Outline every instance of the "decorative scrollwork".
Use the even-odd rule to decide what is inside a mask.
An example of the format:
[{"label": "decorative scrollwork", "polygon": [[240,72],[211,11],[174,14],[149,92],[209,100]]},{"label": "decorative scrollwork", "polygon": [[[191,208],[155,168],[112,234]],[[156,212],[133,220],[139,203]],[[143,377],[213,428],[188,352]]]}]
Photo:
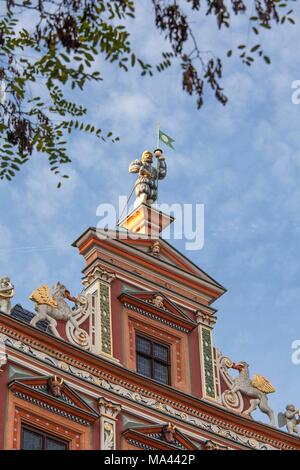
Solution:
[{"label": "decorative scrollwork", "polygon": [[226,390],[222,395],[222,402],[228,407],[237,410],[240,408],[240,401],[239,396],[235,393],[231,392],[230,390]]},{"label": "decorative scrollwork", "polygon": [[78,305],[80,306],[74,313],[66,325],[66,333],[69,340],[74,343],[85,349],[89,350],[91,346],[90,335],[83,329],[79,327],[86,321],[90,314],[90,310],[89,308],[90,304],[90,300],[89,296],[85,296],[81,294],[76,297]]},{"label": "decorative scrollwork", "polygon": [[228,388],[228,389],[223,392],[221,396],[222,402],[224,406],[233,410],[237,412],[242,412],[244,408],[243,398],[240,392],[232,392],[231,389],[233,384],[233,380],[228,371],[233,365],[233,361],[229,357],[221,355],[218,355],[217,360],[217,366],[219,370],[220,374]]}]

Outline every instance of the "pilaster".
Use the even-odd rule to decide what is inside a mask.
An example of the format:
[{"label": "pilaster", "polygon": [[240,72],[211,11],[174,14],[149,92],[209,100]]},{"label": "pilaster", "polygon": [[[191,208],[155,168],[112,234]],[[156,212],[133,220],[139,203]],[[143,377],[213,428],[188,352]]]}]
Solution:
[{"label": "pilaster", "polygon": [[2,366],[4,366],[7,362],[7,357],[5,343],[4,345],[1,341],[0,343],[0,372],[2,372]]},{"label": "pilaster", "polygon": [[198,334],[199,340],[200,362],[201,372],[201,376],[203,392],[204,397],[215,400],[217,398],[216,387],[216,383],[214,363],[213,348],[212,333],[213,327],[216,321],[216,317],[203,311],[198,310],[197,314]]},{"label": "pilaster", "polygon": [[102,397],[98,400],[100,415],[101,437],[101,450],[116,450],[116,427],[117,417],[121,409],[121,405],[112,402]]},{"label": "pilaster", "polygon": [[91,294],[92,298],[92,314],[90,317],[90,332],[94,335],[93,348],[94,353],[103,355],[109,358],[113,358],[112,320],[111,297],[111,284],[115,278],[115,274],[107,271],[99,266],[95,266],[90,272],[88,272],[83,280],[86,294]]}]

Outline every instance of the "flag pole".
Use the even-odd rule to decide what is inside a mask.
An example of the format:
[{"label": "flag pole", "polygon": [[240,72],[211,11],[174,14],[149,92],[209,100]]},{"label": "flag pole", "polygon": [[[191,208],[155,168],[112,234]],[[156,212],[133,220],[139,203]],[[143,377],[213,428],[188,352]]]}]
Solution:
[{"label": "flag pole", "polygon": [[[156,208],[158,208],[158,185],[159,177],[159,160],[157,157],[157,195],[156,204]],[[158,121],[157,126],[157,148],[159,148],[160,140],[160,124]]]}]

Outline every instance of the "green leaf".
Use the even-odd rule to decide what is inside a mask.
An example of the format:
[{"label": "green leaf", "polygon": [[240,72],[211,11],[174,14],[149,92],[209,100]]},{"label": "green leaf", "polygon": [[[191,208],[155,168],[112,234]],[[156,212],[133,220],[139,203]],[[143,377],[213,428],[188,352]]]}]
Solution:
[{"label": "green leaf", "polygon": [[250,52],[254,52],[258,50],[261,46],[262,45],[258,44],[254,46],[253,46],[250,51]]}]

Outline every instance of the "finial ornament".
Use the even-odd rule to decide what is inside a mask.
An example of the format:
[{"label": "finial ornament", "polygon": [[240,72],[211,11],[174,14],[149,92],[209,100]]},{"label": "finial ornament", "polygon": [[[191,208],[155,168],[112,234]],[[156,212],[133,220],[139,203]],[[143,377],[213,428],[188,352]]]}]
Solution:
[{"label": "finial ornament", "polygon": [[9,314],[11,310],[11,299],[13,298],[14,294],[14,287],[9,277],[1,277],[0,280],[0,311],[5,312],[3,313]]},{"label": "finial ornament", "polygon": [[281,427],[286,426],[287,430],[289,434],[297,434],[300,439],[300,429],[298,425],[300,424],[300,410],[296,408],[293,404],[288,404],[286,407],[286,411],[282,413],[282,412],[278,414],[278,426]]},{"label": "finial ornament", "polygon": [[138,173],[138,178],[135,187],[136,200],[134,204],[134,208],[141,204],[145,204],[150,206],[157,200],[158,190],[158,180],[164,179],[167,173],[167,167],[163,153],[161,149],[155,149],[154,155],[157,159],[157,169],[153,164],[153,153],[148,150],[144,151],[140,160],[134,160],[129,167],[129,173]]},{"label": "finial ornament", "polygon": [[249,369],[249,365],[245,362],[241,362],[237,363],[228,363],[227,367],[237,370],[239,373],[238,377],[232,379],[232,385],[227,394],[233,394],[240,392],[250,398],[250,407],[244,413],[251,417],[251,413],[258,408],[269,417],[271,426],[275,426],[274,411],[269,407],[267,394],[275,392],[275,389],[269,381],[264,377],[260,375],[254,375],[253,379],[250,378]]}]

